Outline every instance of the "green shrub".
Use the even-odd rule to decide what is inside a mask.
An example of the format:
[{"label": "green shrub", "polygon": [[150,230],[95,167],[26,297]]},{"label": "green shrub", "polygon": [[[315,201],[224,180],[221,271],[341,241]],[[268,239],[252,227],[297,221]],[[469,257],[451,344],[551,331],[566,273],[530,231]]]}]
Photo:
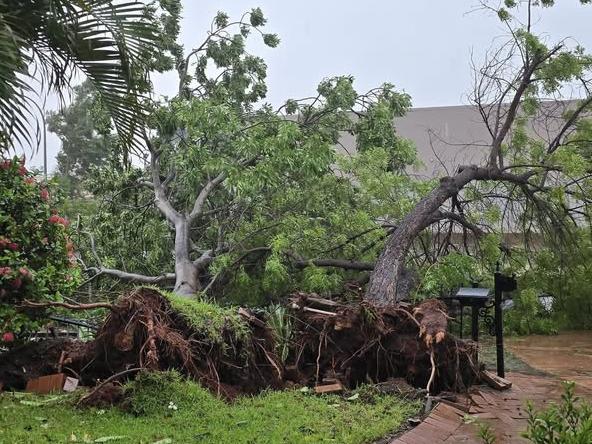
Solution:
[{"label": "green shrub", "polygon": [[589,230],[582,230],[575,234],[574,240],[560,248],[550,248],[541,250],[532,256],[530,261],[532,266],[523,273],[519,284],[521,288],[533,288],[539,292],[553,295],[554,299],[552,318],[561,329],[592,329],[592,274],[590,270],[592,266],[592,240]]},{"label": "green shrub", "polygon": [[164,372],[142,372],[133,380],[126,385],[126,394],[129,400],[129,411],[136,415],[161,415],[173,412],[178,409],[188,409],[200,411],[212,409],[219,409],[224,407],[224,402],[214,397],[204,388],[198,384],[189,382],[176,371],[168,371]]},{"label": "green shrub", "polygon": [[504,314],[504,327],[507,333],[512,334],[524,335],[533,334],[557,334],[558,328],[556,321],[545,311],[539,300],[537,291],[532,288],[528,288],[515,293],[514,299],[514,306]]},{"label": "green shrub", "polygon": [[56,190],[48,183],[39,182],[35,176],[25,168],[24,160],[14,159],[0,159],[0,331],[24,331],[36,328],[43,318],[34,319],[22,311],[17,310],[17,306],[22,303],[25,298],[34,301],[59,300],[64,296],[69,296],[78,285],[79,275],[74,256],[73,247],[68,235],[68,221],[54,210]]},{"label": "green shrub", "polygon": [[575,383],[565,381],[564,386],[565,390],[560,404],[551,406],[537,412],[530,403],[528,409],[528,427],[523,436],[536,444],[585,444],[592,443],[592,405],[580,401],[575,395]]}]

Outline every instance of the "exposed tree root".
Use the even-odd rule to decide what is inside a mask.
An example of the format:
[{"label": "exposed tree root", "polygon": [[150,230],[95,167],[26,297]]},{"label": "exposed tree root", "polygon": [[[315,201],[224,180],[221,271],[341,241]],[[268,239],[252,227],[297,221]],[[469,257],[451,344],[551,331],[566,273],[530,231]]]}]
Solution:
[{"label": "exposed tree root", "polygon": [[[220,396],[230,399],[241,393],[255,393],[267,387],[282,388],[286,383],[315,384],[337,380],[349,388],[367,382],[379,383],[394,378],[403,378],[411,385],[436,393],[443,390],[461,391],[471,384],[477,375],[475,347],[471,342],[458,340],[447,334],[448,318],[445,307],[440,301],[428,300],[412,308],[401,305],[394,307],[375,307],[364,303],[345,304],[320,298],[316,295],[296,294],[291,297],[289,315],[293,317],[290,350],[286,363],[282,363],[277,357],[274,337],[265,320],[244,308],[237,312],[248,327],[246,335],[236,336],[231,323],[225,324],[215,341],[205,329],[199,329],[173,307],[168,299],[153,288],[139,288],[123,296],[113,305],[95,340],[89,343],[64,341],[30,344],[19,352],[15,349],[0,359],[0,380],[8,387],[23,388],[27,378],[51,373],[60,367],[82,378],[82,382],[91,385],[103,380],[99,387],[109,385],[113,375],[129,377],[140,369],[155,370],[176,369],[199,382]],[[103,402],[103,396],[99,393],[97,402]]]},{"label": "exposed tree root", "polygon": [[273,340],[264,323],[246,320],[250,327],[250,335],[241,340],[234,335],[229,326],[219,331],[224,343],[217,343],[203,331],[198,331],[179,313],[172,308],[168,300],[156,290],[149,288],[141,288],[130,293],[118,301],[117,308],[109,314],[96,339],[97,348],[100,352],[95,366],[102,365],[111,369],[110,373],[133,367],[140,367],[155,370],[174,368],[199,381],[223,397],[234,397],[236,393],[254,393],[264,388],[281,386],[281,364],[275,355]]},{"label": "exposed tree root", "polygon": [[[411,310],[405,307],[376,307],[365,304],[335,306],[330,300],[326,307],[320,307],[322,300],[298,293],[292,299],[296,320],[294,338],[295,343],[286,366],[297,370],[299,382],[313,383],[317,381],[338,379],[347,386],[354,386],[366,382],[380,382],[400,376],[416,387],[427,388],[430,393],[437,393],[443,390],[463,391],[477,378],[478,370],[476,366],[476,346],[471,342],[457,340],[447,333],[448,316],[444,304],[436,300],[426,300]],[[318,310],[332,310],[332,316],[304,309],[311,304]]]}]

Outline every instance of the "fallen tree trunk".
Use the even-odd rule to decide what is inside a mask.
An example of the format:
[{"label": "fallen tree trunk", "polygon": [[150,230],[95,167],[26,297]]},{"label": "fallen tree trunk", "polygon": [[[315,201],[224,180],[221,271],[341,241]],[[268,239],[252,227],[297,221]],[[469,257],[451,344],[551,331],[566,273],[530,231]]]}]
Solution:
[{"label": "fallen tree trunk", "polygon": [[457,194],[468,184],[474,181],[503,181],[525,187],[528,183],[528,179],[535,173],[531,171],[518,176],[494,166],[482,166],[470,165],[461,167],[454,176],[440,178],[440,184],[423,198],[402,220],[388,237],[384,247],[375,265],[368,284],[365,299],[372,304],[379,306],[393,305],[399,302],[405,294],[398,292],[398,284],[405,267],[405,263],[409,249],[420,233],[435,221],[442,219],[442,214],[439,210],[446,201]]}]

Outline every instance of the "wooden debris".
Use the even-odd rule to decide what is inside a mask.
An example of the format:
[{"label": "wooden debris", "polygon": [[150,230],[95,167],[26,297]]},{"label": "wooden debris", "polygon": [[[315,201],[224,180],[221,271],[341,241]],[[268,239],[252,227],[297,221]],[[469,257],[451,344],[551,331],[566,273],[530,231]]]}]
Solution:
[{"label": "wooden debris", "polygon": [[39,394],[45,394],[62,391],[67,376],[63,373],[59,373],[55,374],[32,379],[27,382],[26,391]]},{"label": "wooden debris", "polygon": [[257,326],[262,328],[266,328],[266,323],[259,319],[254,315],[250,309],[242,307],[238,309],[238,314],[244,318],[250,323]]},{"label": "wooden debris", "polygon": [[45,394],[63,391],[72,392],[77,388],[79,381],[78,379],[72,377],[68,377],[63,373],[52,374],[54,375],[43,376],[38,378],[30,379],[27,383],[25,391],[40,394]]},{"label": "wooden debris", "polygon": [[480,371],[480,378],[485,382],[491,387],[495,389],[500,391],[508,389],[512,387],[512,382],[506,379],[502,378],[491,372],[486,370]]},{"label": "wooden debris", "polygon": [[468,403],[451,401],[445,398],[441,398],[440,400],[439,398],[439,402],[450,406],[455,408],[456,409],[466,413],[469,413],[470,409],[470,405]]},{"label": "wooden debris", "polygon": [[317,385],[314,389],[316,394],[331,393],[342,392],[344,388],[342,384],[339,382],[335,382],[337,383],[322,385]]},{"label": "wooden debris", "polygon": [[310,312],[327,316],[337,316],[337,314],[335,313],[323,310],[312,308],[305,306],[301,306],[295,303],[291,303],[291,308],[298,310],[302,310],[308,312]]},{"label": "wooden debris", "polygon": [[318,308],[335,309],[343,306],[344,305],[335,301],[323,298],[312,296],[306,296],[307,305]]}]

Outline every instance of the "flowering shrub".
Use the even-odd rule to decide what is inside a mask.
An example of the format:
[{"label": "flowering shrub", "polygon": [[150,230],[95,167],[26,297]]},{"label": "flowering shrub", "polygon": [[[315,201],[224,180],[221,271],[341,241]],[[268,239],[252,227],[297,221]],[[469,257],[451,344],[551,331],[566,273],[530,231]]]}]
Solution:
[{"label": "flowering shrub", "polygon": [[56,199],[48,184],[39,183],[33,174],[26,169],[24,161],[16,158],[11,160],[0,158],[0,326],[1,342],[7,342],[6,338],[14,340],[14,332],[20,332],[36,328],[43,320],[41,315],[19,309],[18,305],[25,299],[34,301],[57,300],[68,295],[77,287],[79,280],[79,272],[76,265],[72,244],[68,236],[68,221],[51,208]]}]

